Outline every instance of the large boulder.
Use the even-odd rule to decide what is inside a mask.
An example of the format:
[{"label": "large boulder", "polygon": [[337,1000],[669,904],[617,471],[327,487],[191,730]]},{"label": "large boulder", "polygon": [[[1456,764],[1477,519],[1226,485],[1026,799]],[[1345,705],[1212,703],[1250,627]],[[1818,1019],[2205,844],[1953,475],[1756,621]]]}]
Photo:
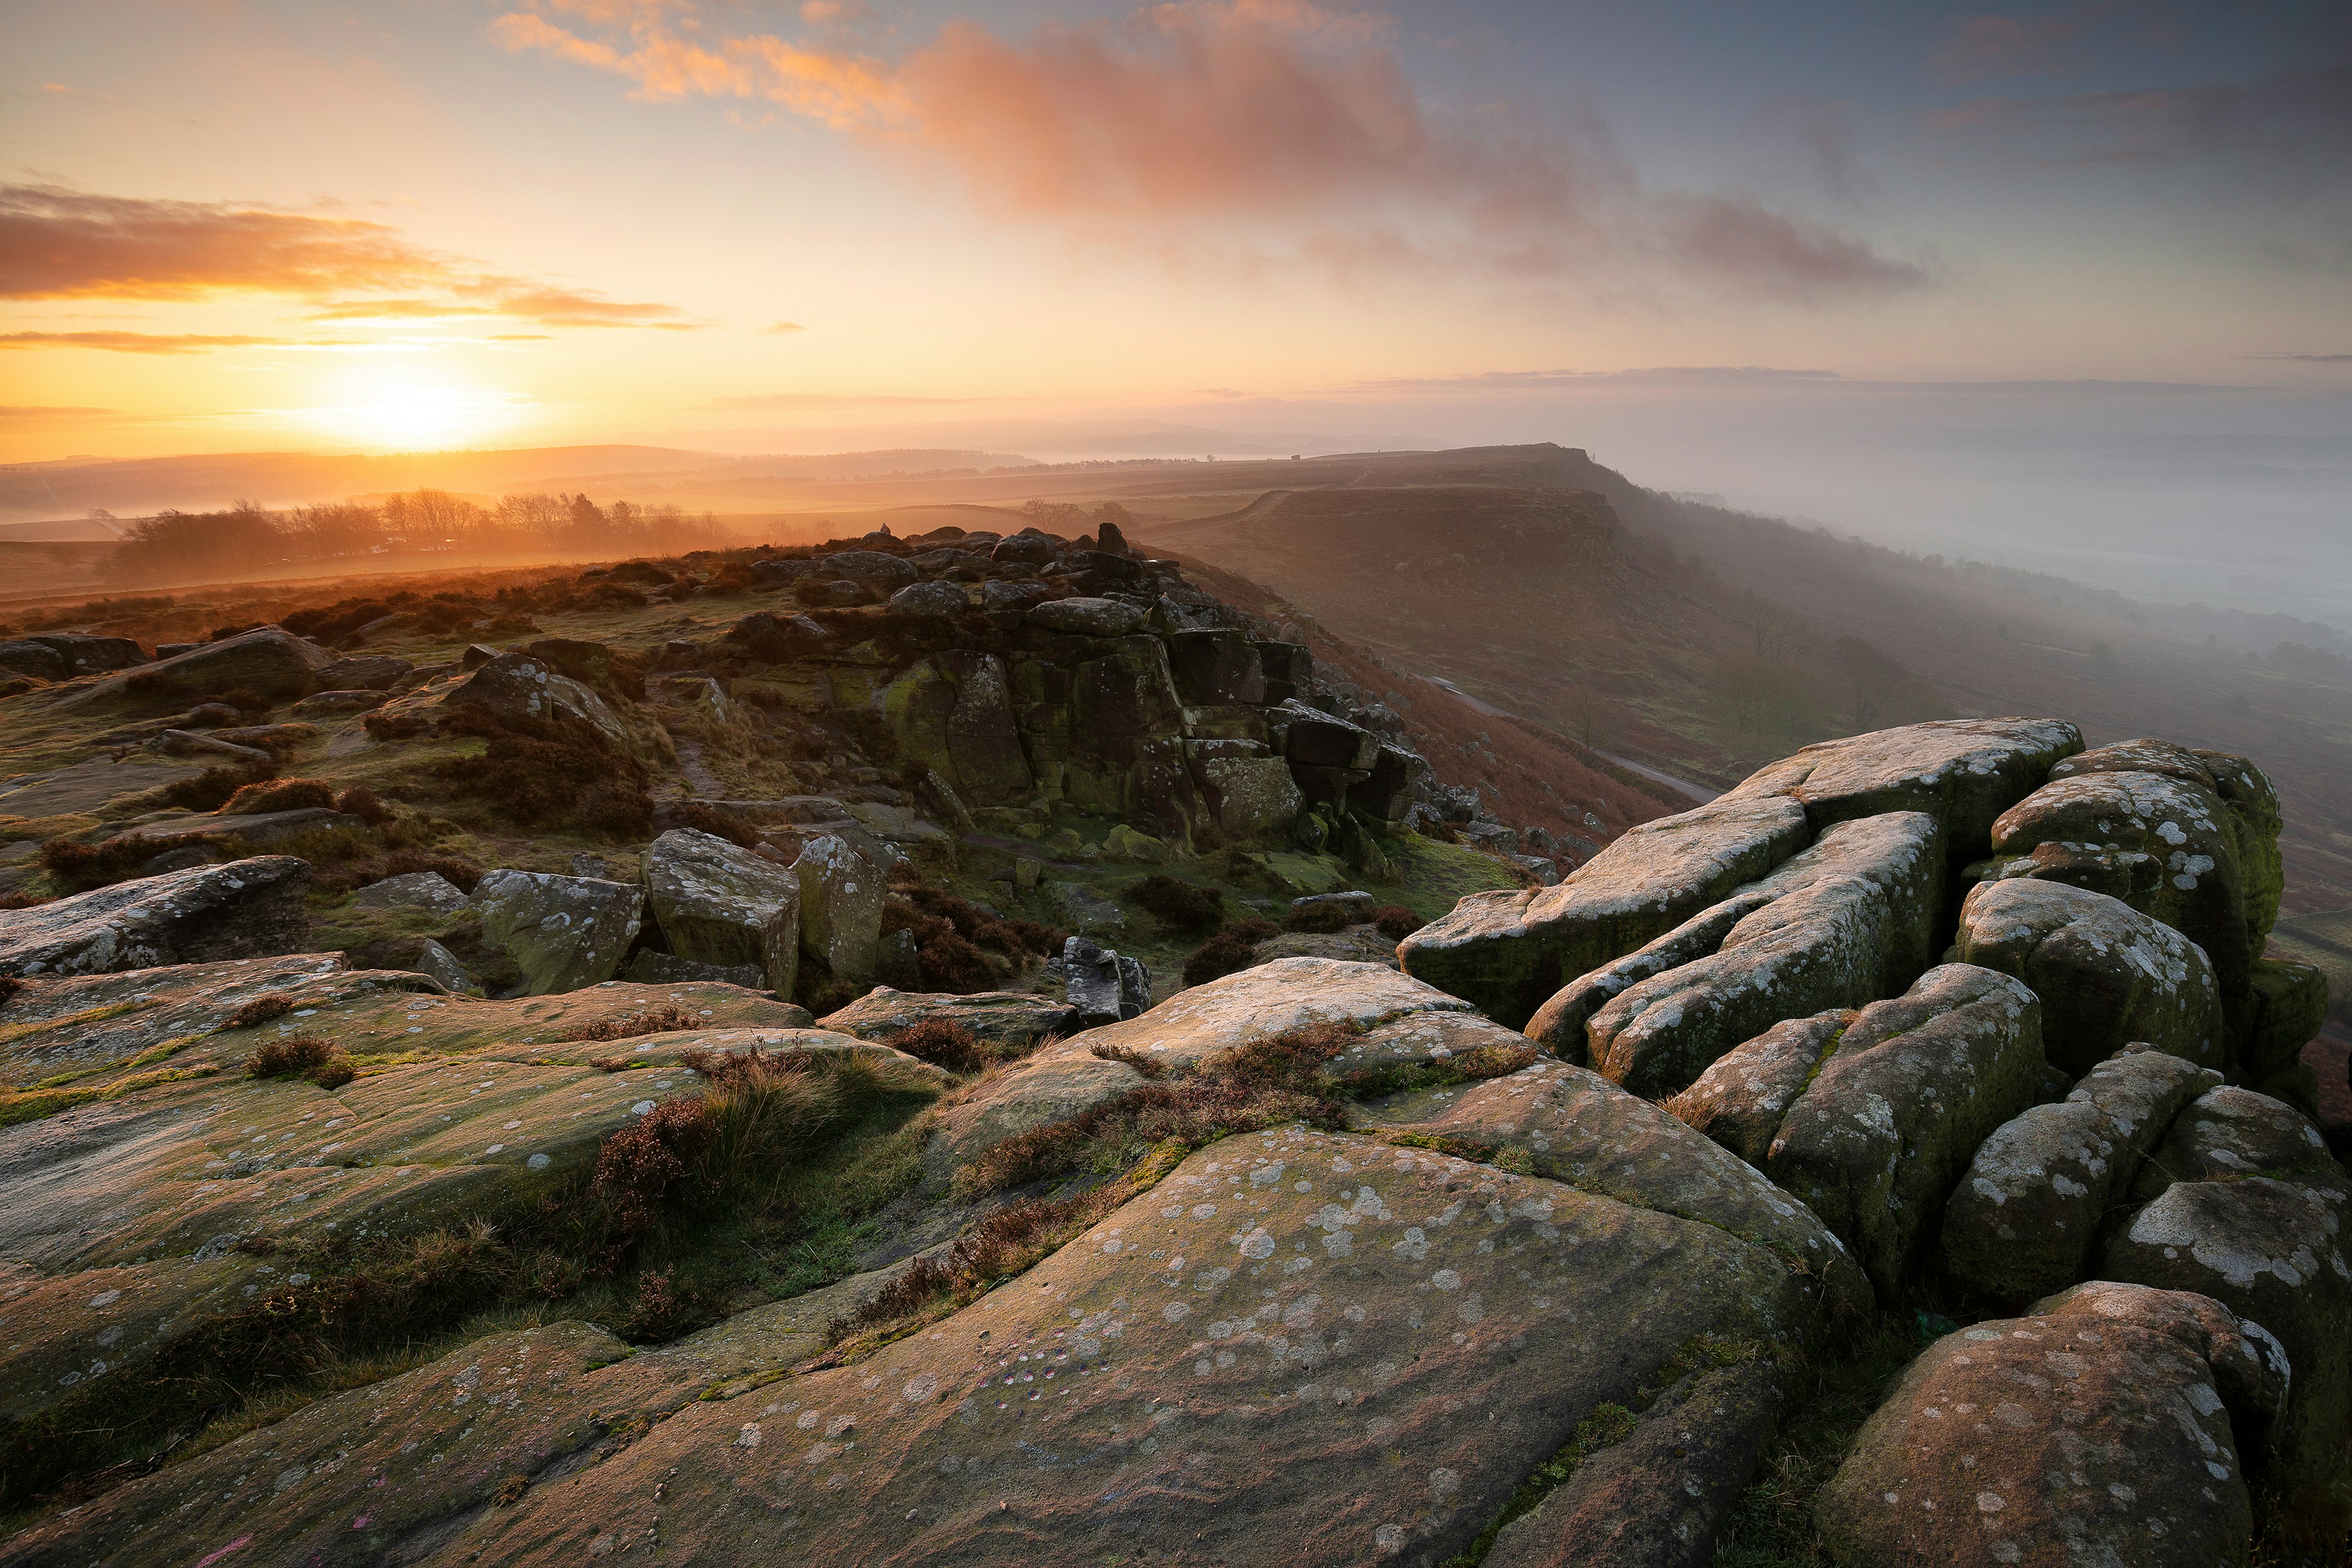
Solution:
[{"label": "large boulder", "polygon": [[2047,780],[2054,763],[2084,749],[2077,727],[2059,721],[2000,718],[1932,721],[1813,744],[1752,774],[1723,798],[1726,802],[1782,797],[1801,803],[1815,833],[1841,822],[1892,812],[1918,811],[1935,816],[1945,829],[1944,844],[1958,860],[1977,859],[1998,816]]},{"label": "large boulder", "polygon": [[484,936],[509,953],[521,973],[520,994],[537,995],[578,990],[613,978],[642,927],[645,894],[636,884],[501,868],[484,875],[471,896]]},{"label": "large boulder", "polygon": [[799,938],[803,955],[818,963],[835,978],[861,990],[875,977],[886,891],[885,869],[843,834],[826,834],[806,843],[792,868],[800,888]]},{"label": "large boulder", "polygon": [[2097,1282],[2042,1303],[2032,1317],[1980,1323],[1939,1340],[1914,1363],[1855,1440],[1851,1455],[1819,1496],[1815,1515],[1823,1543],[1841,1568],[1938,1568],[1986,1563],[2046,1568],[2127,1563],[2136,1568],[2207,1568],[2244,1562],[2252,1521],[2242,1430],[2257,1429],[2277,1410],[2291,1373],[2263,1331],[2204,1295]]},{"label": "large boulder", "polygon": [[1350,1123],[1523,1169],[1627,1203],[1718,1226],[1768,1247],[1820,1292],[1822,1308],[1866,1314],[1871,1309],[1870,1286],[1840,1239],[1815,1214],[1753,1168],[1661,1109],[1582,1068],[1539,1060],[1517,1072],[1459,1089],[1422,1089],[1350,1109]]},{"label": "large boulder", "polygon": [[1209,821],[1228,839],[1249,843],[1263,834],[1286,832],[1295,822],[1304,801],[1286,761],[1272,754],[1265,743],[1246,740],[1189,740],[1183,744],[1186,759]]},{"label": "large boulder", "polygon": [[1129,637],[1142,629],[1148,618],[1147,611],[1125,601],[1099,597],[1081,596],[1041,603],[1028,610],[1027,625],[1050,631],[1113,638]]},{"label": "large boulder", "polygon": [[2259,956],[2275,921],[2284,883],[2284,868],[2278,840],[2284,820],[2275,787],[2265,773],[2245,757],[2214,751],[2183,747],[2161,741],[2140,739],[2103,746],[2063,760],[2051,769],[2053,781],[2102,772],[2141,772],[2166,775],[2212,792],[2221,800],[2233,833],[2249,951]]},{"label": "large boulder", "polygon": [[1586,1026],[1589,1058],[1594,1068],[1638,1094],[1654,1098],[1684,1089],[1729,1049],[1788,1017],[1867,1003],[1899,992],[1931,963],[1946,870],[1941,832],[1933,817],[1913,811],[1841,822],[1755,887],[1770,900],[1738,920],[1716,952],[1634,984],[1594,1013]]},{"label": "large boulder", "polygon": [[80,633],[30,633],[25,640],[49,648],[58,656],[68,678],[129,669],[151,661],[149,652],[134,638]]},{"label": "large boulder", "polygon": [[[1761,1346],[1795,1334],[1809,1311],[1794,1277],[1763,1250],[1711,1227],[1426,1152],[1292,1127],[1215,1142],[1006,1288],[862,1360],[689,1406],[569,1480],[477,1515],[441,1549],[446,1562],[573,1562],[643,1532],[657,1510],[664,1554],[719,1567],[790,1559],[1055,1566],[1133,1558],[1143,1545],[1237,1567],[1437,1562],[1467,1550],[1517,1488],[1597,1415],[1605,1424],[1704,1368],[1676,1354],[1693,1343]],[[1637,1530],[1687,1502],[1629,1491]]]},{"label": "large boulder", "polygon": [[45,643],[27,639],[0,640],[0,669],[52,682],[68,679],[69,671],[67,660],[58,650]]},{"label": "large boulder", "polygon": [[468,895],[436,871],[421,871],[393,876],[362,888],[352,895],[353,907],[364,909],[414,908],[446,916],[468,907]]},{"label": "large boulder", "polygon": [[2243,1039],[2251,1026],[2251,966],[2258,950],[2250,947],[2235,822],[2211,788],[2161,773],[2100,770],[2056,780],[2010,809],[1993,826],[1994,875],[2053,880],[2106,894],[2188,936],[2203,950],[2212,965],[2221,1004],[2234,1039]]},{"label": "large boulder", "polygon": [[1770,798],[1716,804],[1633,827],[1554,888],[1472,894],[1403,941],[1398,952],[1405,972],[1472,1002],[1499,1022],[1519,1027],[1564,984],[1675,930],[1743,885],[1769,874],[1811,841],[1801,804]]},{"label": "large boulder", "polygon": [[0,910],[0,975],[79,974],[290,952],[306,946],[310,931],[304,903],[310,879],[310,864],[294,857],[268,856],[197,867],[114,885],[26,909]]},{"label": "large boulder", "polygon": [[2175,1182],[2234,1180],[2253,1175],[2270,1176],[2301,1184],[2340,1210],[2352,1195],[2343,1169],[2329,1150],[2318,1127],[2303,1112],[2277,1099],[2236,1085],[2208,1086],[2161,1133],[2132,1189],[2144,1198],[2156,1196]]},{"label": "large boulder", "polygon": [[219,641],[204,644],[185,653],[152,663],[92,688],[94,696],[125,689],[143,697],[197,702],[242,689],[279,700],[299,698],[314,689],[318,673],[331,662],[331,656],[316,645],[276,626],[266,626]]},{"label": "large boulder", "polygon": [[793,871],[701,830],[679,827],[664,833],[642,852],[641,861],[646,904],[671,952],[692,963],[718,967],[754,966],[769,989],[789,998],[798,974],[800,882]]},{"label": "large boulder", "polygon": [[825,580],[846,580],[890,585],[911,583],[921,577],[921,571],[903,557],[878,551],[853,550],[822,557],[816,562],[816,575]]},{"label": "large boulder", "polygon": [[1177,630],[1168,637],[1170,664],[1179,690],[1188,703],[1213,705],[1265,703],[1266,683],[1262,659],[1255,645],[1242,632],[1227,629]]},{"label": "large boulder", "polygon": [[1986,1135],[2032,1104],[2043,1071],[2040,1002],[2012,977],[1960,963],[1928,970],[1905,995],[1862,1008],[1784,1119],[1763,1167],[1768,1176],[1811,1206],[1852,1248],[1884,1300],[1891,1300],[1933,1230],[1944,1202]]},{"label": "large boulder", "polygon": [[389,655],[360,655],[335,659],[316,671],[317,684],[325,690],[389,690],[417,668],[411,660]]},{"label": "large boulder", "polygon": [[2293,1376],[2284,1413],[2271,1429],[2271,1483],[2337,1530],[2352,1516],[2352,1262],[2348,1264],[2343,1231],[2347,1205],[2340,1195],[2265,1174],[2232,1180],[2177,1182],[2144,1207],[2106,1247],[2101,1272],[2104,1278],[2210,1295],[2243,1319],[2260,1324],[2283,1345]]},{"label": "large boulder", "polygon": [[1695,915],[1676,928],[1633,952],[1585,973],[1560,987],[1528,1021],[1524,1032],[1553,1055],[1570,1062],[1583,1063],[1588,1056],[1587,1026],[1593,1016],[1633,985],[1717,953],[1733,929],[1744,919],[1772,901],[1774,893],[1751,887]]},{"label": "large boulder", "polygon": [[2201,949],[2181,933],[2107,895],[2056,882],[2021,879],[1978,884],[1962,903],[1954,955],[1961,961],[2015,975],[2043,998],[2045,1047],[2051,1063],[2070,1077],[2081,1075],[2126,1044],[2142,1042],[2200,1065],[2224,1069],[2229,1065],[2226,1033],[2211,964]]},{"label": "large boulder", "polygon": [[2089,1274],[2102,1226],[2112,1208],[2129,1194],[2140,1165],[2185,1105],[2219,1082],[2219,1075],[2159,1050],[2126,1048],[2085,1073],[2063,1101],[2033,1106],[1997,1129],[1974,1153],[1966,1174],[1944,1206],[1939,1254],[1945,1273],[1971,1290],[1993,1300],[2022,1303],[2070,1285]]},{"label": "large boulder", "polygon": [[604,700],[583,682],[562,674],[550,662],[528,652],[507,652],[496,656],[438,696],[437,701],[446,708],[474,708],[501,724],[568,718],[589,724],[614,742],[627,742],[630,731]]}]

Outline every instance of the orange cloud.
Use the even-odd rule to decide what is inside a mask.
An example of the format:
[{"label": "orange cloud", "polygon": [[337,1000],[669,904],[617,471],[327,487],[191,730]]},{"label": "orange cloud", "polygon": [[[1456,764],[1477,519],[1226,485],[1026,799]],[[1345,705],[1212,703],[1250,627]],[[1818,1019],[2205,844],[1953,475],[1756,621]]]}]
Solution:
[{"label": "orange cloud", "polygon": [[0,349],[71,348],[157,354],[175,354],[236,347],[284,345],[293,340],[252,335],[157,334],[114,331],[63,332],[27,331],[0,334]]},{"label": "orange cloud", "polygon": [[492,24],[497,41],[624,75],[641,100],[718,95],[762,99],[952,171],[984,205],[1006,215],[1059,222],[1094,237],[1172,253],[1221,253],[1246,260],[1286,255],[1344,271],[1494,272],[1634,290],[1663,283],[1808,302],[1889,294],[1929,284],[1927,267],[1885,255],[1862,238],[1769,208],[1744,191],[1711,195],[1648,191],[1594,115],[1545,121],[1497,109],[1452,116],[1421,100],[1390,45],[1384,19],[1291,0],[1174,0],[1116,24],[1048,25],[1019,41],[958,21],[896,63],[761,35],[707,39],[697,16],[659,5],[604,6],[589,37],[519,10]]},{"label": "orange cloud", "polygon": [[[318,319],[472,314],[510,317],[552,326],[693,326],[675,306],[609,300],[601,295],[492,272],[412,243],[388,226],[362,219],[245,205],[119,197],[47,186],[0,186],[0,298],[184,300],[239,291],[333,302]],[[366,300],[338,297],[436,291],[446,297]]]}]

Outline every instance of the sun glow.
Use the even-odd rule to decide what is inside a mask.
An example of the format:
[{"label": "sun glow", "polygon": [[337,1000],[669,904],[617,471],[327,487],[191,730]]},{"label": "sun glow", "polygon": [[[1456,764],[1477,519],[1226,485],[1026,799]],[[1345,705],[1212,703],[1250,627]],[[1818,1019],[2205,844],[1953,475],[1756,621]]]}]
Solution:
[{"label": "sun glow", "polygon": [[513,425],[527,399],[516,395],[446,384],[404,381],[381,383],[357,391],[351,402],[318,406],[305,411],[310,421],[337,433],[379,446],[396,447],[466,445]]}]

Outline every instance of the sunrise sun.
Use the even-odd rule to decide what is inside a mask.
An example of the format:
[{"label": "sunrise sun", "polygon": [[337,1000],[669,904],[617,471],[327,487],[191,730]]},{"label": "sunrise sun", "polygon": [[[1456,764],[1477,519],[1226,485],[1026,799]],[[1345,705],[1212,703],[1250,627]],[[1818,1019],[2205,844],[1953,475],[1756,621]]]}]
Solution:
[{"label": "sunrise sun", "polygon": [[307,410],[311,421],[340,435],[377,446],[394,447],[467,445],[482,437],[503,430],[513,423],[520,399],[514,395],[442,384],[401,381],[380,383],[352,389],[348,400]]}]

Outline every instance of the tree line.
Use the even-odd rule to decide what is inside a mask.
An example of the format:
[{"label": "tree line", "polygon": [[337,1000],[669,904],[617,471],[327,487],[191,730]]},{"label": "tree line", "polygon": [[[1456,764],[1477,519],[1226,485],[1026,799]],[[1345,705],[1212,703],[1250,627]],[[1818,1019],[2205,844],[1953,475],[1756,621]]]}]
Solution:
[{"label": "tree line", "polygon": [[601,506],[583,494],[516,493],[486,506],[441,489],[421,489],[372,501],[353,500],[269,510],[246,500],[219,511],[169,510],[128,523],[108,561],[108,574],[121,581],[157,580],[213,572],[246,572],[276,564],[423,554],[479,555],[556,551],[573,553],[672,553],[728,543],[728,536],[711,513],[689,514],[675,504],[643,505],[621,500]]}]

